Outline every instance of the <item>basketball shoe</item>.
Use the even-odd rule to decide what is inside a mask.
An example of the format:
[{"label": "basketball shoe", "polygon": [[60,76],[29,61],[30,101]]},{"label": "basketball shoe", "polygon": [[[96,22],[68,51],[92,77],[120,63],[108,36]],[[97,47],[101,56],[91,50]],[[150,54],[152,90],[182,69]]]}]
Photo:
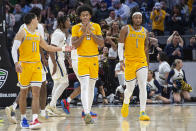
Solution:
[{"label": "basketball shoe", "polygon": [[129,104],[127,104],[123,103],[123,105],[121,109],[121,114],[123,117],[127,117],[129,112]]},{"label": "basketball shoe", "polygon": [[24,129],[29,128],[29,124],[26,118],[23,118],[20,123],[21,128],[23,128]]},{"label": "basketball shoe", "polygon": [[139,120],[144,121],[149,121],[150,119],[150,117],[143,111],[140,112]]},{"label": "basketball shoe", "polygon": [[[97,114],[92,112],[90,112],[91,117],[96,118],[97,116]],[[85,116],[85,114],[83,110],[82,112],[82,118],[86,117]]]},{"label": "basketball shoe", "polygon": [[41,125],[39,121],[37,120],[39,119],[35,119],[35,120],[31,122],[29,128],[32,129],[40,129],[41,127]]},{"label": "basketball shoe", "polygon": [[66,114],[70,114],[70,109],[69,111],[70,107],[69,105],[70,105],[67,101],[67,99],[63,99],[62,101],[61,99],[61,105],[63,109]]},{"label": "basketball shoe", "polygon": [[93,124],[94,122],[94,121],[91,116],[90,113],[88,114],[86,114],[84,118],[85,124]]}]

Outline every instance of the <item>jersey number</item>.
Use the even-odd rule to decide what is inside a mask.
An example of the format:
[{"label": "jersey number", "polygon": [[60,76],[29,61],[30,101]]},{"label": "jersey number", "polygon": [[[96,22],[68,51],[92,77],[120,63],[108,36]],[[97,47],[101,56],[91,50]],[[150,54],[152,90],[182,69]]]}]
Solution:
[{"label": "jersey number", "polygon": [[136,39],[136,48],[138,48],[138,39]]},{"label": "jersey number", "polygon": [[32,42],[32,52],[37,52],[37,46],[36,42]]}]

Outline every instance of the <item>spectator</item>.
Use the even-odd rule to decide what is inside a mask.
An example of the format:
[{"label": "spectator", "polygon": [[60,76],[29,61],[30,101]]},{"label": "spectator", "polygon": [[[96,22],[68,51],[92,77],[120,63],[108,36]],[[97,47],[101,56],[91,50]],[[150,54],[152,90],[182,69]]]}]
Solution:
[{"label": "spectator", "polygon": [[138,3],[136,2],[134,1],[136,0],[126,0],[125,4],[130,8],[130,10],[135,7],[139,7]]},{"label": "spectator", "polygon": [[179,39],[179,44],[183,49],[184,43],[184,41],[183,40],[177,31],[174,31],[171,36],[169,36],[167,40],[167,44],[173,43],[172,42],[174,35],[180,36],[178,37]]},{"label": "spectator", "polygon": [[148,95],[147,103],[152,103],[157,101],[155,100],[161,100],[161,102],[166,103],[170,103],[170,100],[162,96],[161,95],[162,88],[163,88],[155,78],[154,80],[154,75],[153,71],[149,70],[148,72],[147,85],[147,95],[148,93],[147,97]]},{"label": "spectator", "polygon": [[187,3],[187,1],[185,0],[181,0],[180,5],[181,10],[181,14],[184,15],[185,21],[188,25],[189,18],[190,12],[189,14],[189,9]]},{"label": "spectator", "polygon": [[116,20],[116,17],[114,9],[110,9],[109,12],[109,17],[104,20],[106,21],[108,25],[111,25],[113,22],[114,21]]},{"label": "spectator", "polygon": [[193,6],[190,16],[190,24],[189,24],[191,32],[192,32],[196,33],[196,0],[193,4]]},{"label": "spectator", "polygon": [[173,92],[174,102],[180,103],[181,101],[181,96],[185,99],[189,101],[191,100],[191,98],[189,92],[191,90],[186,89],[188,88],[187,86],[189,85],[185,84],[183,88],[183,84],[181,80],[183,80],[183,82],[187,83],[184,70],[182,69],[183,65],[182,60],[178,59],[177,58],[174,62],[174,68],[170,71],[167,81],[170,86],[172,86]]},{"label": "spectator", "polygon": [[24,0],[20,0],[20,4],[22,9],[22,12],[26,14],[27,13],[31,10],[31,8],[28,3],[28,2]]},{"label": "spectator", "polygon": [[108,99],[107,101],[106,95],[104,89],[103,85],[104,87],[104,82],[99,78],[96,82],[95,87],[97,87],[99,91],[99,92],[102,96],[103,100],[103,104],[108,104]]},{"label": "spectator", "polygon": [[118,54],[117,56],[117,46],[119,35],[120,30],[119,27],[119,23],[116,21],[114,21],[111,26],[111,29],[107,32],[105,42],[107,47],[108,45],[109,49],[108,59],[109,69],[109,80],[111,88],[113,88],[112,91],[116,91],[115,90],[114,88],[116,87],[115,74],[115,68]]},{"label": "spectator", "polygon": [[168,75],[171,69],[170,66],[167,61],[168,60],[167,55],[163,52],[159,52],[157,56],[157,59],[159,63],[158,72],[158,74],[156,78],[160,84],[160,85],[164,87],[162,91],[162,96],[168,99],[170,98],[170,94],[171,90],[170,88],[167,88],[167,81]]},{"label": "spectator", "polygon": [[[60,11],[59,10],[57,17],[57,18],[61,16],[64,16],[65,15],[64,12]],[[57,20],[55,20],[53,25],[53,29],[54,31],[57,27]]]},{"label": "spectator", "polygon": [[15,24],[15,18],[13,14],[9,12],[10,10],[10,9],[9,5],[6,5],[6,27],[8,34],[10,30],[11,31],[14,33],[13,30],[13,28]]},{"label": "spectator", "polygon": [[120,63],[119,61],[116,65],[115,70],[115,76],[118,77],[119,85],[123,86],[121,87],[125,86],[125,81],[124,70],[120,68]]},{"label": "spectator", "polygon": [[18,31],[20,27],[23,23],[23,20],[22,19],[24,15],[21,8],[21,5],[17,4],[15,6],[15,11],[14,15],[15,19],[14,32],[18,32]]},{"label": "spectator", "polygon": [[99,23],[100,21],[100,20],[108,18],[109,14],[109,10],[107,8],[107,3],[103,0],[102,0],[100,4],[100,9],[97,10],[94,16],[94,22]]},{"label": "spectator", "polygon": [[160,5],[161,3],[161,9],[165,11],[166,12],[165,23],[165,30],[169,31],[169,17],[171,14],[171,10],[172,9],[168,8],[166,0],[161,0]]},{"label": "spectator", "polygon": [[179,34],[175,33],[174,32],[173,39],[172,38],[171,43],[166,45],[165,50],[165,51],[169,58],[169,64],[171,65],[175,59],[183,59],[183,55],[184,55],[183,53],[183,49],[181,45],[180,44],[180,38]]},{"label": "spectator", "polygon": [[183,29],[184,25],[184,20],[183,16],[180,11],[180,6],[178,5],[174,6],[173,9],[172,14],[169,19],[170,27],[170,32],[172,35],[173,31],[178,31],[180,35],[183,35],[184,33],[184,27]]},{"label": "spectator", "polygon": [[56,17],[59,11],[64,10],[68,4],[66,2],[68,1],[58,0],[52,0],[48,9],[48,17],[52,16],[51,15],[51,12],[53,16],[54,15]]},{"label": "spectator", "polygon": [[56,19],[53,13],[51,11],[50,16],[45,22],[46,26],[46,27],[48,31],[49,35],[50,34],[54,31],[53,29],[54,23],[56,20]]},{"label": "spectator", "polygon": [[164,35],[164,24],[166,13],[165,11],[161,9],[161,6],[159,2],[157,2],[153,8],[153,12],[152,10],[150,18],[152,21],[152,30],[155,34],[157,36]]},{"label": "spectator", "polygon": [[195,60],[196,58],[196,35],[195,35],[191,37],[188,46],[187,44],[184,50],[184,59],[189,60]]},{"label": "spectator", "polygon": [[121,3],[120,0],[114,0],[112,3],[113,7],[115,8],[115,12],[118,20],[122,20],[123,24],[127,24],[128,19],[130,14],[130,8],[126,5]]},{"label": "spectator", "polygon": [[30,5],[32,8],[35,7],[37,7],[41,9],[42,11],[43,9],[43,7],[40,1],[41,0],[33,0]]},{"label": "spectator", "polygon": [[188,44],[186,48],[189,49],[190,49],[191,53],[193,49],[196,49],[196,35],[195,35],[190,38],[189,46]]}]

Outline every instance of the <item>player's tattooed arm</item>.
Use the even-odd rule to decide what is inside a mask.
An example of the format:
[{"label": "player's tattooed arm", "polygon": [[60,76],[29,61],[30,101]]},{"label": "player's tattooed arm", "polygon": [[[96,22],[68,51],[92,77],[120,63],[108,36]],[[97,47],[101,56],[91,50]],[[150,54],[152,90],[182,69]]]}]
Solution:
[{"label": "player's tattooed arm", "polygon": [[104,45],[104,40],[102,36],[100,35],[94,35],[93,33],[91,34],[93,39],[95,42],[96,43],[100,46],[98,47],[103,47]]},{"label": "player's tattooed arm", "polygon": [[72,45],[76,48],[78,48],[82,42],[85,36],[84,34],[80,37],[72,37]]}]

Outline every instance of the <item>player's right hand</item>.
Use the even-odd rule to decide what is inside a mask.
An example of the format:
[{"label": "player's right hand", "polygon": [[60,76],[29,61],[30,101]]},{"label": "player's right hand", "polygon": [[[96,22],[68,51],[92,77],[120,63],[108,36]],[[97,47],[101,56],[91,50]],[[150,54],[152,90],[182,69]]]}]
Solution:
[{"label": "player's right hand", "polygon": [[22,69],[21,64],[22,63],[18,62],[16,63],[15,64],[15,68],[16,72],[21,73],[22,73]]}]

